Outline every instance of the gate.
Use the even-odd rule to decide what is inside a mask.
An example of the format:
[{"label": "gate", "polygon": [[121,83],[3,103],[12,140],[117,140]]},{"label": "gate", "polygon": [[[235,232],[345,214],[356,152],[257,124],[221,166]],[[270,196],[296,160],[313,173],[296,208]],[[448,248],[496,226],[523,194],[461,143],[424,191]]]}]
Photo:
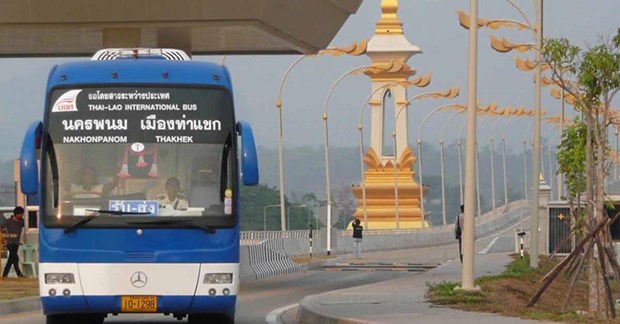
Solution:
[{"label": "gate", "polygon": [[[549,207],[549,232],[548,253],[552,253],[565,239],[569,235],[571,227],[570,209],[567,204],[563,204],[555,206],[551,205]],[[563,246],[555,253],[560,253],[560,254],[573,252],[573,238],[567,238],[568,242],[564,242]]]}]

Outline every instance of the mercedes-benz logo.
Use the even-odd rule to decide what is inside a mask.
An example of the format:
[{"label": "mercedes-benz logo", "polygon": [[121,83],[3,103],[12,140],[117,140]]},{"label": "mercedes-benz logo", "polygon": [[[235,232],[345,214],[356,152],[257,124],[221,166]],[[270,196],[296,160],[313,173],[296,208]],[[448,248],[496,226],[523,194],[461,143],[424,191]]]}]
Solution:
[{"label": "mercedes-benz logo", "polygon": [[133,273],[130,279],[131,284],[135,287],[137,288],[141,288],[145,286],[146,285],[148,280],[147,276],[144,272],[138,271],[134,273]]}]

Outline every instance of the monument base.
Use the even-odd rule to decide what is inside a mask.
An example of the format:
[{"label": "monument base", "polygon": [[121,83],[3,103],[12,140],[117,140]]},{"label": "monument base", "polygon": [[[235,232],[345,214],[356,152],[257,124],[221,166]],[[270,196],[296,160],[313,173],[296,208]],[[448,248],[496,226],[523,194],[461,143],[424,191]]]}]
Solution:
[{"label": "monument base", "polygon": [[[396,229],[396,221],[372,221],[368,220],[368,226],[363,228],[366,230],[392,230]],[[399,221],[399,229],[418,229],[432,227],[432,225],[427,221],[421,221]],[[351,223],[349,223],[346,230],[352,230]],[[360,219],[362,226],[364,226],[363,216]]]}]

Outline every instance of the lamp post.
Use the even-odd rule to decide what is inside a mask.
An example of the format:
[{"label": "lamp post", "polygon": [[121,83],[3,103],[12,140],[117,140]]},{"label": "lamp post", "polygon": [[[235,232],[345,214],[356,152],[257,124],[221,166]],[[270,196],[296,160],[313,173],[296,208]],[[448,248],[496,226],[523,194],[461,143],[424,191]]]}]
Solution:
[{"label": "lamp post", "polygon": [[324,110],[322,118],[324,122],[324,140],[325,162],[326,187],[327,203],[327,255],[331,255],[331,226],[332,228],[331,219],[331,191],[330,180],[329,157],[329,144],[328,121],[328,115],[327,111],[330,97],[338,84],[346,77],[350,75],[374,67],[371,65],[369,66],[358,67],[348,71],[340,76],[334,83],[328,92],[324,102]]},{"label": "lamp post", "polygon": [[503,170],[504,192],[504,202],[507,207],[508,203],[507,182],[506,157],[506,134],[508,126],[510,123],[517,115],[512,115],[507,121],[504,125],[504,130],[502,138],[502,158]]},{"label": "lamp post", "polygon": [[[302,55],[290,64],[286,70],[281,80],[277,97],[276,105],[278,112],[278,149],[279,171],[280,196],[281,218],[281,229],[283,232],[286,228],[285,205],[284,173],[283,154],[283,135],[282,98],[282,94],[285,82],[287,81],[289,75],[295,66],[296,66],[303,60],[311,55]],[[367,41],[362,41],[360,44],[355,43],[345,49],[337,48],[330,48],[320,51],[318,55],[326,54],[339,55],[345,54],[353,56],[358,56],[364,54],[366,50]],[[220,64],[223,65],[226,58],[224,55]]]},{"label": "lamp post", "polygon": [[[547,136],[552,130],[553,132],[553,127],[554,126],[550,125],[549,126],[545,131],[546,132],[542,133],[541,140],[547,138]],[[546,172],[545,168],[543,167],[542,166],[544,166],[544,154],[543,155],[542,153],[541,162],[541,167],[541,168],[543,176]],[[552,177],[551,170],[549,167],[549,178],[547,178],[550,184],[552,184]],[[543,153],[545,152],[545,148],[544,144],[541,143],[541,150]],[[548,146],[547,150],[549,153],[551,149],[551,144],[549,143],[548,142],[549,148]],[[548,166],[552,165],[551,164],[551,161],[548,161]],[[547,156],[548,160],[550,159],[550,155],[548,154]]]},{"label": "lamp post", "polygon": [[[524,163],[524,185],[525,199],[529,199],[530,197],[528,195],[529,190],[527,176],[527,144],[528,134],[531,134],[530,128],[534,125],[535,121],[534,119],[528,126],[526,129],[526,134],[523,141]],[[539,182],[538,181],[538,177],[536,177],[536,181],[532,183],[532,190],[533,190],[534,184]],[[533,171],[533,165],[532,167],[532,173]],[[533,156],[534,152],[532,152]],[[532,144],[533,146],[533,141]],[[533,164],[533,159],[532,162]],[[532,193],[533,196],[533,191]]]},{"label": "lamp post", "polygon": [[279,88],[278,93],[276,104],[278,112],[278,150],[279,172],[280,198],[281,220],[281,230],[285,231],[287,227],[286,225],[285,202],[284,175],[283,152],[283,131],[282,102],[281,98],[284,85],[290,73],[295,66],[300,62],[308,56],[304,55],[297,58],[287,69],[281,80]]},{"label": "lamp post", "polygon": [[363,162],[364,154],[363,127],[363,120],[362,120],[364,111],[368,104],[371,98],[377,93],[393,86],[402,82],[391,82],[377,88],[368,96],[364,100],[359,112],[358,130],[359,132],[359,142],[360,150],[359,148],[361,178],[363,211],[364,217],[364,227],[368,230],[368,216],[367,211],[366,192],[364,172],[364,160]]},{"label": "lamp post", "polygon": [[[461,110],[452,114],[446,121],[442,127],[440,142],[440,154],[441,164],[440,162],[441,170],[441,176],[442,198],[442,210],[444,217],[444,224],[445,226],[446,213],[446,209],[445,204],[446,206],[445,189],[445,173],[444,166],[445,168],[444,157],[444,143],[445,133],[447,126],[452,119],[458,115],[462,114],[466,110]],[[462,200],[461,198],[460,204],[462,204]],[[460,165],[459,168],[460,170]]]},{"label": "lamp post", "polygon": [[535,90],[535,110],[534,121],[535,121],[532,160],[532,185],[531,210],[532,220],[531,229],[531,250],[530,267],[534,268],[538,268],[539,244],[539,191],[538,178],[540,173],[541,165],[540,157],[541,153],[541,98],[542,76],[542,59],[543,25],[543,0],[536,0],[536,26],[532,25],[525,14],[513,0],[506,0],[527,22],[528,29],[532,32],[535,42],[536,55]]},{"label": "lamp post", "polygon": [[[476,170],[476,179],[475,177],[476,185],[475,183],[476,188],[476,192],[477,210],[478,215],[481,215],[481,204],[479,185],[478,163],[478,143],[476,140],[475,153],[475,159],[474,157],[475,163],[474,167]],[[465,126],[469,125],[468,124],[468,120],[465,120],[459,131],[459,141],[462,137],[463,131],[465,130]],[[482,125],[482,124],[486,118],[486,115],[481,121],[479,124]]]},{"label": "lamp post", "polygon": [[474,243],[475,237],[474,212],[474,194],[475,186],[474,182],[475,172],[476,126],[477,100],[477,84],[478,32],[478,0],[470,0],[470,10],[471,14],[470,21],[469,38],[468,71],[467,129],[466,150],[466,163],[464,211],[463,248],[463,260],[462,281],[461,288],[465,290],[475,290],[474,281],[474,256],[475,250]]},{"label": "lamp post", "polygon": [[[614,181],[617,181],[618,179],[618,157],[616,156],[616,160],[614,163]],[[618,126],[615,126],[614,134],[616,137],[616,155],[618,154]]]},{"label": "lamp post", "polygon": [[263,227],[263,231],[266,231],[266,226],[267,222],[266,221],[266,212],[268,208],[273,207],[278,207],[281,205],[277,204],[271,204],[273,205],[268,205],[264,206],[264,217],[263,222],[264,226]]},{"label": "lamp post", "polygon": [[[491,178],[492,198],[492,209],[495,210],[496,206],[495,192],[494,161],[494,137],[497,124],[503,119],[499,118],[498,118],[493,125],[491,134],[490,138],[491,154],[491,160],[490,158],[491,166]],[[505,205],[507,205],[506,198],[505,196]]]},{"label": "lamp post", "polygon": [[[418,148],[418,152],[419,182],[421,187],[420,200],[421,208],[422,212],[423,226],[424,227],[425,210],[424,209],[424,199],[423,176],[423,171],[422,140],[422,136],[424,127],[427,121],[436,113],[447,108],[452,107],[458,107],[458,105],[450,104],[438,107],[434,109],[426,115],[421,124],[418,134],[418,138],[417,142]],[[445,212],[443,214],[443,224],[446,225]],[[416,98],[417,97],[413,97],[410,101]]]},{"label": "lamp post", "polygon": [[[308,207],[304,204],[300,204],[302,205],[291,205],[287,207],[287,225],[289,226],[288,230],[290,230],[290,209],[293,208],[304,208]],[[308,220],[309,218],[309,213],[308,215]]]},{"label": "lamp post", "polygon": [[[540,163],[541,148],[540,144],[541,118],[541,96],[542,64],[541,56],[543,28],[543,0],[536,0],[536,25],[531,24],[527,16],[513,0],[506,0],[525,20],[527,24],[505,20],[495,20],[485,21],[481,24],[493,28],[498,28],[505,24],[513,26],[517,26],[521,29],[528,29],[532,34],[536,44],[512,44],[492,38],[492,47],[499,52],[505,53],[515,49],[524,50],[536,48],[536,67],[535,78],[536,82],[535,93],[535,122],[532,164],[532,199],[530,199],[532,220],[531,248],[532,252],[530,262],[530,267],[538,267],[539,241],[539,198],[538,177],[540,173],[541,161]],[[478,26],[477,13],[472,12],[468,26],[464,24],[463,18],[460,23],[464,27],[469,27],[471,33],[473,29],[477,30]],[[475,15],[475,19],[471,16]]]},{"label": "lamp post", "polygon": [[421,88],[427,86],[430,82],[430,74],[419,77],[410,81],[396,81],[390,82],[378,87],[372,91],[370,95],[365,98],[360,109],[358,119],[359,143],[360,169],[362,184],[362,198],[364,218],[364,225],[368,230],[368,220],[366,198],[366,192],[364,168],[364,152],[363,129],[363,118],[364,112],[369,102],[374,95],[379,92],[397,85],[405,87],[416,86]]}]

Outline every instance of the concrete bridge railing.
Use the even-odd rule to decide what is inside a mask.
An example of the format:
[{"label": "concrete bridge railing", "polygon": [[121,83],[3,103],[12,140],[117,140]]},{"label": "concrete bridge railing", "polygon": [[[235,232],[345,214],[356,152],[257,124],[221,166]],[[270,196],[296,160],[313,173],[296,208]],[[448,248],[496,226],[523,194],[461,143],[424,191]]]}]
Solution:
[{"label": "concrete bridge railing", "polygon": [[[265,277],[265,272],[272,273],[288,273],[290,269],[281,269],[287,263],[280,259],[284,254],[288,258],[298,255],[306,255],[309,251],[309,231],[273,232],[243,232],[241,252],[242,258],[242,274],[249,278],[258,278]],[[380,251],[445,245],[455,243],[454,230],[454,224],[440,226],[420,229],[382,230],[364,230],[363,251]],[[476,237],[481,238],[497,232],[514,224],[530,213],[528,201],[520,200],[498,208],[476,218]],[[352,253],[353,243],[350,231],[333,231],[331,252],[337,253]],[[326,230],[313,231],[313,248],[314,254],[324,254],[326,250]],[[251,271],[257,267],[251,260],[261,260],[261,272]],[[256,245],[271,246],[272,251],[256,249]],[[274,259],[261,259],[265,255],[271,255]],[[277,250],[272,250],[277,246]]]}]

